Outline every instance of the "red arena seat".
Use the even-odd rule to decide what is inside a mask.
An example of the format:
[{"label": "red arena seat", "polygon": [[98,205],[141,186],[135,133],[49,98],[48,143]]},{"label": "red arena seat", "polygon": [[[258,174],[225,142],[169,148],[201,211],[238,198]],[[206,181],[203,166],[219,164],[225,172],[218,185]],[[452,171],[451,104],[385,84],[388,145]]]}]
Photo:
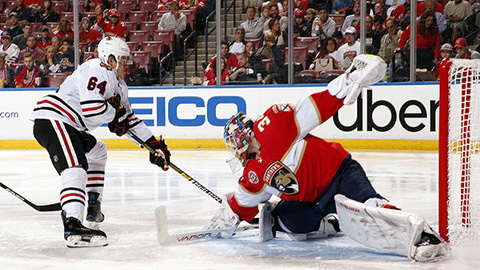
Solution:
[{"label": "red arena seat", "polygon": [[139,11],[130,11],[128,14],[128,21],[131,22],[136,22],[147,21],[149,16],[149,14],[148,10],[143,10]]},{"label": "red arena seat", "polygon": [[128,34],[129,37],[129,41],[134,42],[138,42],[140,43],[144,41],[148,41],[149,39],[149,31],[145,30],[137,30],[135,31],[130,31]]},{"label": "red arena seat", "polygon": [[52,3],[54,11],[58,13],[65,12],[69,11],[69,1],[53,1]]},{"label": "red arena seat", "polygon": [[174,31],[172,30],[155,30],[153,33],[152,37],[153,41],[162,41],[169,46],[170,50],[174,49],[173,48],[174,35]]},{"label": "red arena seat", "polygon": [[58,87],[61,85],[67,76],[67,74],[63,73],[49,73],[47,79],[47,83],[48,87],[54,87],[52,88]]},{"label": "red arena seat", "polygon": [[[307,55],[308,51],[308,47],[304,47],[306,46],[302,47],[294,47],[294,51],[293,55],[294,57],[294,61],[292,62],[296,63],[301,64],[305,70]],[[287,63],[288,59],[288,52],[289,50],[287,46],[284,51],[285,60]]]},{"label": "red arena seat", "polygon": [[143,51],[150,51],[152,56],[155,56],[160,59],[160,56],[163,52],[163,42],[161,41],[144,41],[141,46]]}]

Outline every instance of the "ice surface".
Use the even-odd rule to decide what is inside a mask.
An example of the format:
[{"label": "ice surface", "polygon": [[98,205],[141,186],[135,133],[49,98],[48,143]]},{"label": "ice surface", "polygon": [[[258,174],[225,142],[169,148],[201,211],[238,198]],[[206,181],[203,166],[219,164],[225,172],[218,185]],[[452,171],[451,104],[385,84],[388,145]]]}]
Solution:
[{"label": "ice surface", "polygon": [[[110,151],[107,165],[103,209],[107,219],[100,226],[107,233],[110,245],[103,248],[71,249],[64,247],[63,230],[59,212],[47,213],[37,212],[4,190],[0,190],[0,264],[2,269],[85,269],[90,266],[99,269],[343,269],[380,269],[385,270],[408,269],[478,269],[480,252],[472,246],[456,250],[453,258],[441,262],[429,263],[417,263],[409,261],[404,257],[365,247],[344,236],[301,242],[280,240],[258,243],[256,236],[245,234],[228,240],[224,239],[163,247],[157,243],[153,210],[159,205],[166,205],[170,233],[177,233],[201,230],[219,207],[218,203],[174,171],[164,172],[148,162],[148,152],[140,151]],[[377,191],[404,210],[416,213],[432,223],[437,223],[437,154],[417,152],[353,152],[353,157],[362,164]],[[1,150],[0,155],[0,181],[36,204],[49,204],[57,201],[61,181],[49,161],[46,150]],[[234,191],[239,174],[233,175],[225,161],[227,153],[223,151],[172,151],[172,161],[178,166],[217,195]]]}]

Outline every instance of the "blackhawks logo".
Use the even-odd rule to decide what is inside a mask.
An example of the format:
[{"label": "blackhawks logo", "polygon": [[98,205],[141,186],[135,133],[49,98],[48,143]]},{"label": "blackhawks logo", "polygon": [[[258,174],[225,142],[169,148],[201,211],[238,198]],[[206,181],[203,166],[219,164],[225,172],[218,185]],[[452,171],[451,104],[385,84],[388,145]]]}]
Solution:
[{"label": "blackhawks logo", "polygon": [[264,177],[264,181],[281,192],[287,195],[293,195],[299,193],[299,186],[298,181],[295,174],[291,172],[289,168],[279,161],[274,161],[268,168],[265,172]]}]

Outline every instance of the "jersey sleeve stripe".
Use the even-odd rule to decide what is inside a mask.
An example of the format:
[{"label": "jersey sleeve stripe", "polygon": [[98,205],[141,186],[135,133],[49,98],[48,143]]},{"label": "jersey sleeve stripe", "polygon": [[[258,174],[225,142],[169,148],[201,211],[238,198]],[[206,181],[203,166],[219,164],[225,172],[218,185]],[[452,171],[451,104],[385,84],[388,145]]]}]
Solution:
[{"label": "jersey sleeve stripe", "polygon": [[85,114],[83,115],[87,118],[93,117],[104,114],[107,110],[108,108],[107,106],[103,106],[103,110],[100,112],[87,115]]},{"label": "jersey sleeve stripe", "polygon": [[82,112],[87,112],[101,109],[102,108],[105,106],[106,106],[106,102],[105,101],[100,105],[95,107],[91,107],[83,108],[84,103],[83,105],[82,103]]},{"label": "jersey sleeve stripe", "polygon": [[82,126],[82,127],[86,128],[86,126],[81,117],[72,107],[68,105],[65,101],[58,97],[53,95],[47,95],[46,97],[55,99],[56,100],[62,104],[64,108],[65,107],[68,108],[70,111],[74,113]]}]

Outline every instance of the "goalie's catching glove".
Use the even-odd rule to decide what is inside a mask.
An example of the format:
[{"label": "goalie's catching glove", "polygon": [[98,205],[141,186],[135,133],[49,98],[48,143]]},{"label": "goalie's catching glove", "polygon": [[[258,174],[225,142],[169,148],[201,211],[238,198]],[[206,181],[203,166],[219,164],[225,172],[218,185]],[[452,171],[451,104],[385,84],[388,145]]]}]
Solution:
[{"label": "goalie's catching glove", "polygon": [[349,105],[354,103],[363,88],[379,82],[385,75],[387,67],[386,63],[380,57],[373,55],[369,55],[362,54],[354,58],[352,65],[344,73],[328,84],[328,89],[331,95],[341,99],[344,98],[344,104]]},{"label": "goalie's catching glove", "polygon": [[164,140],[160,137],[160,140],[156,140],[155,136],[151,136],[145,143],[153,149],[154,149],[156,153],[155,154],[151,153],[149,154],[150,162],[160,167],[165,171],[169,169],[168,168],[170,161],[170,157],[171,155]]}]

